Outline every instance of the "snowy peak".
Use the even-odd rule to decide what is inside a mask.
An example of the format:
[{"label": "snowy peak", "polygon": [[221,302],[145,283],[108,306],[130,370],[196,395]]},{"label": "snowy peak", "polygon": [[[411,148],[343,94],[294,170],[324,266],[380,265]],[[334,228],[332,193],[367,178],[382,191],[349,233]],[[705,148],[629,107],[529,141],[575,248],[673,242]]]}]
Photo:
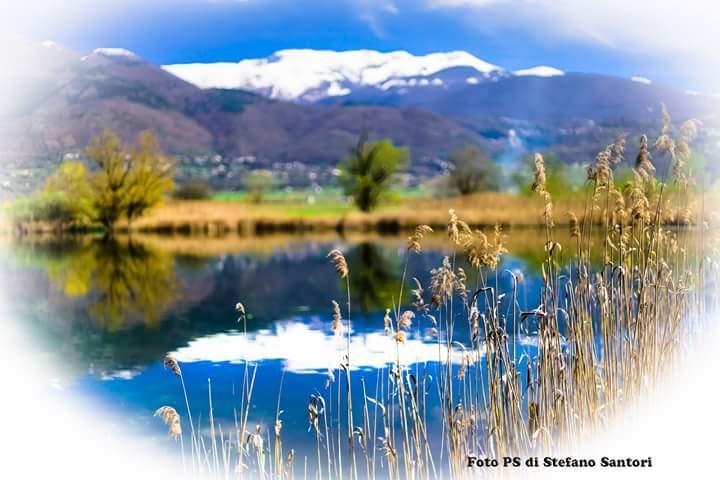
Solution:
[{"label": "snowy peak", "polygon": [[649,85],[653,82],[649,79],[645,77],[637,76],[631,76],[631,81],[638,83]]},{"label": "snowy peak", "polygon": [[537,76],[542,77],[561,76],[565,74],[565,72],[556,68],[549,66],[543,65],[525,69],[523,69],[514,71],[513,74],[519,76]]},{"label": "snowy peak", "polygon": [[243,60],[237,63],[183,64],[163,66],[167,71],[202,88],[238,88],[252,90],[274,98],[313,101],[321,98],[348,94],[356,87],[374,87],[386,90],[394,85],[439,86],[443,83],[431,77],[424,81],[417,80],[413,82],[407,79],[431,76],[444,70],[456,67],[468,67],[476,71],[477,77],[503,70],[464,51],[455,51],[422,55],[414,55],[405,51],[380,52],[371,50],[333,51],[329,50],[289,49],[279,51],[266,58]]},{"label": "snowy peak", "polygon": [[110,64],[129,65],[141,64],[145,62],[140,56],[133,52],[124,48],[106,47],[104,48],[97,48],[95,49],[87,55],[81,57],[80,60],[89,64],[106,65]]},{"label": "snowy peak", "polygon": [[122,48],[97,48],[92,52],[95,54],[102,55],[108,57],[136,58],[139,58],[135,53],[129,50]]}]

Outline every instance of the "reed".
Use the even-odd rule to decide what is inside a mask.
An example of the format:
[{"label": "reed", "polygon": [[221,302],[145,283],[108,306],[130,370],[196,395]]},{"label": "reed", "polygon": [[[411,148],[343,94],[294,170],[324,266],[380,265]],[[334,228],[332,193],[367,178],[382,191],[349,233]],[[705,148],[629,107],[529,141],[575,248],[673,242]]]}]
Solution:
[{"label": "reed", "polygon": [[[264,441],[260,427],[250,434],[247,429],[256,368],[246,365],[242,402],[234,441],[221,439],[225,467],[217,460],[216,431],[211,427],[210,451],[192,429],[193,465],[203,465],[212,475],[245,478],[292,478],[296,472],[314,470],[316,478],[469,478],[468,455],[500,456],[560,452],[575,448],[590,434],[607,425],[619,411],[653,388],[678,357],[690,347],[703,315],[715,306],[706,294],[708,285],[717,281],[718,265],[703,210],[691,207],[699,201],[686,165],[694,124],[683,124],[674,138],[668,114],[660,137],[652,144],[644,135],[639,141],[634,180],[622,189],[614,183],[613,173],[626,151],[626,138],[621,138],[600,152],[588,172],[588,192],[574,203],[582,209],[564,216],[563,226],[557,225],[557,206],[545,187],[547,179],[542,156],[534,157],[536,206],[542,221],[542,238],[535,247],[542,251],[540,303],[523,311],[518,295],[523,273],[501,269],[511,241],[499,225],[487,233],[474,228],[453,208],[444,226],[453,249],[431,273],[429,285],[405,278],[410,263],[434,228],[421,224],[407,240],[399,300],[407,282],[413,302],[407,309],[399,302],[388,306],[382,325],[395,354],[379,372],[374,386],[362,383],[362,403],[354,410],[352,386],[353,370],[349,269],[342,251],[332,250],[328,255],[347,291],[346,311],[333,299],[331,328],[347,346],[325,385],[327,397],[314,393],[307,404],[308,438],[315,443],[314,458],[296,459],[293,450],[284,458],[279,392],[272,449]],[[422,336],[422,327],[437,345],[437,362],[410,366],[404,359],[410,336]],[[700,243],[666,226],[669,209],[676,208],[684,225],[701,237]],[[440,409],[439,434],[430,437],[428,415],[432,395]],[[658,178],[651,156],[667,156],[673,173]],[[161,413],[174,436],[182,436],[176,416]],[[601,237],[601,261],[591,252],[593,237]],[[500,291],[501,278],[511,278],[511,290]],[[166,365],[182,378],[179,364],[166,361]],[[678,186],[671,197],[666,186],[671,180]]]}]

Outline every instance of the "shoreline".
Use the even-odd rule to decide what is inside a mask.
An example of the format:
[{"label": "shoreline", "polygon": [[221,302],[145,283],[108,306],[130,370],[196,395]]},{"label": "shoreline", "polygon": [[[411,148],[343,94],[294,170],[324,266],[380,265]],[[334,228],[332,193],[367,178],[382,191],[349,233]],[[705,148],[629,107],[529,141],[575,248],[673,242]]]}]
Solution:
[{"label": "shoreline", "polygon": [[[338,205],[266,204],[257,205],[234,201],[203,200],[199,201],[167,201],[130,225],[123,221],[115,227],[115,233],[143,233],[217,236],[229,234],[252,235],[317,233],[338,232],[396,234],[411,232],[419,225],[424,224],[436,229],[445,229],[449,216],[448,212],[451,208],[474,229],[492,228],[496,225],[515,229],[545,227],[544,204],[540,198],[497,193],[484,193],[471,196],[442,199],[417,199],[383,207],[370,213],[356,211],[347,206],[345,211],[338,211]],[[101,228],[92,226],[74,227],[35,223],[15,225],[8,219],[0,219],[0,234],[30,235],[43,233],[68,234],[103,233]],[[574,213],[580,222],[584,222],[586,202],[584,198],[569,200],[561,199],[553,202],[553,223],[560,228],[570,223],[570,213]],[[671,211],[662,219],[665,226],[681,225],[676,212]],[[592,214],[592,224],[601,224],[602,213],[598,211]]]}]

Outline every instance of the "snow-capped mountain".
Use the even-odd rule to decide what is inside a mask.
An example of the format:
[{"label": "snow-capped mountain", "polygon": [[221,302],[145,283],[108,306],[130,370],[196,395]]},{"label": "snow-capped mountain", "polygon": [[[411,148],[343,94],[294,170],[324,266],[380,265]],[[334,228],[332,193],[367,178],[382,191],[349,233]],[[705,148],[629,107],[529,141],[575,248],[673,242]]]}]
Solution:
[{"label": "snow-capped mountain", "polygon": [[542,77],[561,76],[565,74],[562,70],[549,66],[542,65],[530,68],[517,70],[513,71],[513,74],[519,76],[537,76]]},{"label": "snow-capped mountain", "polygon": [[[511,75],[502,68],[484,61],[464,51],[441,52],[424,55],[414,55],[405,51],[381,52],[370,50],[339,51],[302,49],[280,50],[267,58],[242,60],[236,63],[202,63],[167,65],[162,68],[201,88],[233,88],[249,90],[277,99],[313,102],[326,98],[344,96],[361,89],[374,89],[384,92],[403,93],[412,88],[447,88],[452,84],[474,84]],[[543,66],[515,72],[519,75],[536,75],[540,76],[563,75],[562,71],[549,67]],[[458,79],[457,70],[463,70],[464,76]],[[451,69],[456,71],[451,75],[443,74]]]},{"label": "snow-capped mountain", "polygon": [[[412,151],[411,175],[426,179],[440,171],[448,152],[469,143],[483,146],[494,158],[500,158],[519,141],[524,149],[553,150],[563,162],[591,157],[620,133],[637,136],[658,122],[660,104],[665,104],[677,122],[698,117],[706,125],[716,125],[719,99],[667,87],[641,77],[625,78],[594,73],[565,73],[544,65],[514,72],[486,63],[464,52],[415,56],[405,52],[382,53],[369,51],[344,52],[284,51],[266,59],[245,61],[238,64],[160,67],[123,48],[101,48],[83,54],[50,41],[20,44],[0,60],[16,67],[0,71],[0,86],[7,85],[8,92],[22,84],[22,94],[0,97],[0,110],[8,121],[0,122],[0,147],[7,157],[20,166],[43,159],[53,163],[67,153],[77,153],[105,128],[110,128],[125,141],[135,141],[140,131],[150,128],[158,134],[164,151],[206,172],[216,186],[237,186],[237,173],[246,167],[239,159],[254,157],[255,167],[328,174],[363,133],[372,138],[389,138]],[[223,163],[205,161],[219,155]],[[35,188],[29,181],[23,188]],[[213,86],[244,88],[209,88]]]}]

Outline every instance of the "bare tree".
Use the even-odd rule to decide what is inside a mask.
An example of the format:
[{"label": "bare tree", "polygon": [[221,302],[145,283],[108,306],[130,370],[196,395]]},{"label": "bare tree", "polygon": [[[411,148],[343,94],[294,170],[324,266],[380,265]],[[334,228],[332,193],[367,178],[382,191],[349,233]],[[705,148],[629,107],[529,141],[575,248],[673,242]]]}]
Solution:
[{"label": "bare tree", "polygon": [[452,167],[449,178],[450,186],[458,190],[461,195],[466,195],[486,190],[496,190],[499,185],[499,175],[498,168],[480,148],[474,145],[466,145],[465,147],[456,150],[450,153],[448,161]]}]

